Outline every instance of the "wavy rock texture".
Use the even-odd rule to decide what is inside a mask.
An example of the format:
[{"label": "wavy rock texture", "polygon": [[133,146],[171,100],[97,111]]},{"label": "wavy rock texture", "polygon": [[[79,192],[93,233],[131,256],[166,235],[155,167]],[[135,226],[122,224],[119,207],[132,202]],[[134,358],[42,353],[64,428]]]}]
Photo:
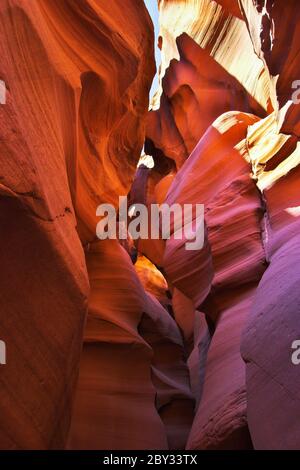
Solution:
[{"label": "wavy rock texture", "polygon": [[[175,160],[178,169],[182,165],[206,130],[218,116],[227,111],[234,110],[253,112],[259,116],[264,116],[266,111],[272,109],[272,96],[268,71],[254,52],[245,22],[231,13],[238,13],[237,2],[223,2],[233,6],[229,9],[222,8],[218,3],[208,0],[192,0],[184,2],[173,0],[161,0],[160,5],[160,29],[162,49],[161,81],[162,87],[155,98],[153,104],[154,111],[149,114],[146,137],[149,142],[166,156]],[[160,109],[155,111],[158,105],[160,93]],[[146,144],[146,150],[150,149]]]},{"label": "wavy rock texture", "polygon": [[[208,292],[203,295],[201,302],[195,302],[207,315],[214,326],[214,334],[208,353],[203,393],[188,443],[188,448],[195,449],[231,448],[233,446],[248,448],[250,441],[247,429],[246,410],[245,368],[239,352],[241,331],[253,296],[253,289],[259,281],[264,268],[264,254],[260,235],[261,205],[259,194],[250,175],[250,168],[245,158],[246,151],[245,142],[247,127],[256,120],[254,116],[245,115],[240,113],[229,113],[222,116],[212,125],[176,176],[168,193],[167,201],[195,203],[202,201],[205,205],[208,230],[208,240],[211,246],[214,274],[209,296],[203,305]],[[184,290],[184,284],[178,284],[186,295],[195,301],[192,288],[201,293],[201,283],[194,269],[191,273],[188,290]],[[186,264],[189,256],[179,252],[178,257],[183,259]],[[196,266],[198,264],[195,252],[191,252]],[[192,181],[187,177],[191,174],[196,175]],[[239,225],[239,233],[236,235],[234,228]],[[176,260],[173,255],[174,265]],[[203,278],[203,267],[201,273]]]},{"label": "wavy rock texture", "polygon": [[[0,6],[0,46],[1,54],[0,75],[7,87],[7,105],[0,106],[1,126],[1,167],[0,196],[2,228],[1,237],[1,266],[5,274],[1,278],[1,337],[6,341],[8,353],[7,365],[1,371],[0,403],[1,415],[0,448],[59,448],[65,445],[68,431],[75,384],[77,378],[89,289],[85,257],[82,245],[95,239],[96,208],[101,201],[117,203],[117,196],[128,193],[144,139],[144,120],[148,104],[148,93],[154,72],[152,24],[142,1],[106,2],[90,0],[73,1],[65,0],[3,0]],[[93,355],[88,358],[88,367],[92,367]],[[147,400],[151,402],[154,392],[149,392]],[[142,373],[150,375],[144,365]]]},{"label": "wavy rock texture", "polygon": [[[299,337],[300,328],[299,317],[299,291],[296,287],[299,282],[298,258],[299,254],[299,208],[300,204],[298,187],[300,150],[298,141],[293,137],[276,133],[277,124],[273,114],[265,120],[250,128],[247,137],[250,158],[258,180],[258,185],[262,190],[266,208],[266,213],[263,226],[264,244],[269,266],[260,283],[249,316],[242,343],[242,353],[247,365],[248,416],[250,429],[255,447],[259,449],[299,449],[299,394],[300,380],[297,368],[291,361],[291,346],[293,341]],[[280,432],[283,426],[285,433]]]},{"label": "wavy rock texture", "polygon": [[91,287],[88,318],[72,427],[70,433],[69,448],[134,449],[146,449],[183,448],[190,428],[193,415],[193,401],[189,385],[188,369],[183,360],[183,348],[181,336],[174,320],[153,296],[144,292],[129,256],[117,241],[107,241],[92,245],[87,255],[87,263]]},{"label": "wavy rock texture", "polygon": [[[177,249],[173,239],[168,241],[160,262],[168,282],[175,285],[172,302],[174,313],[190,352],[189,360],[192,388],[197,400],[196,414],[187,445],[189,449],[256,448],[299,448],[300,443],[297,423],[299,419],[299,375],[291,360],[291,344],[299,335],[297,282],[299,275],[297,265],[298,254],[299,201],[296,184],[299,162],[298,135],[298,105],[291,101],[299,69],[298,60],[299,39],[298,28],[299,5],[291,0],[284,10],[280,1],[258,1],[160,0],[160,45],[162,53],[160,73],[160,88],[154,98],[147,122],[146,149],[155,159],[166,162],[173,159],[175,168],[158,183],[152,192],[156,196],[160,185],[168,181],[165,197],[158,202],[204,203],[208,233],[206,263],[197,258],[205,253],[195,253],[195,268],[189,271],[189,253]],[[209,251],[213,262],[209,267]],[[186,286],[183,279],[190,275]]]},{"label": "wavy rock texture", "polygon": [[263,228],[265,250],[270,264],[259,285],[244,334],[242,344],[242,352],[247,364],[248,416],[250,429],[255,447],[261,449],[298,449],[300,444],[299,425],[299,391],[300,381],[297,369],[291,360],[291,343],[299,337],[300,327],[298,311],[299,301],[298,289],[294,287],[299,283],[299,270],[297,264],[299,249],[299,192],[296,188],[299,171],[299,150],[298,135],[299,105],[292,102],[293,82],[299,78],[299,5],[293,1],[289,2],[284,10],[279,2],[256,2],[255,7],[251,2],[243,1],[241,3],[256,52],[264,61],[272,76],[276,77],[277,112],[249,129],[247,139],[250,159],[258,186],[262,192],[266,210]]},{"label": "wavy rock texture", "polygon": [[298,2],[295,0],[288,1],[283,10],[281,1],[254,0],[240,0],[241,7],[256,54],[264,61],[268,68],[271,76],[278,77],[276,84],[276,95],[279,107],[284,105],[291,99],[292,89],[292,82],[299,79],[299,66],[300,66],[298,54],[299,50],[299,44],[298,40],[300,32],[299,20],[300,12]]},{"label": "wavy rock texture", "polygon": [[[240,0],[241,6],[253,45],[256,53],[266,65],[270,73],[275,91],[275,95],[274,106],[276,110],[281,110],[277,117],[279,128],[282,126],[282,131],[288,134],[293,134],[299,137],[299,91],[299,70],[300,66],[299,55],[299,37],[300,31],[299,22],[300,12],[298,2],[294,0],[289,1],[284,9],[284,14],[282,14],[282,5],[280,1],[271,2],[264,0],[253,2],[249,0]],[[292,101],[293,93],[297,102]]]}]

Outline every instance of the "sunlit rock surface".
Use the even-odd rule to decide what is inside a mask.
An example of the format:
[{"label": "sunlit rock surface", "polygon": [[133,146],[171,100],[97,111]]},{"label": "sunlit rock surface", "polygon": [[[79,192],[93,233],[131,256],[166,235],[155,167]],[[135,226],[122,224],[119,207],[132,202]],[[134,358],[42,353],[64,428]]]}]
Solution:
[{"label": "sunlit rock surface", "polygon": [[[283,9],[280,1],[192,1],[160,0],[160,45],[162,52],[162,63],[160,71],[160,88],[154,98],[147,122],[146,149],[154,157],[174,161],[175,166],[164,202],[204,203],[213,272],[196,258],[205,254],[194,254],[195,267],[187,284],[182,276],[188,276],[189,252],[173,251],[164,273],[192,303],[203,292],[202,302],[194,304],[194,309],[184,301],[190,320],[182,312],[183,300],[174,292],[173,309],[188,345],[191,346],[191,327],[198,331],[189,361],[192,388],[197,400],[196,414],[187,445],[188,449],[222,449],[226,448],[299,449],[299,374],[291,360],[292,342],[299,337],[298,300],[298,236],[300,212],[297,179],[299,164],[299,136],[297,93],[299,36],[298,29],[299,5],[292,1]],[[201,330],[195,319],[201,310]],[[168,245],[173,241],[167,241],[164,257],[168,255]],[[183,273],[176,278],[175,271]],[[205,278],[207,290],[203,288]]]},{"label": "sunlit rock surface", "polygon": [[160,75],[160,82],[162,86],[153,99],[153,110],[148,117],[146,137],[154,146],[166,156],[174,159],[178,169],[189,155],[206,130],[218,116],[227,111],[236,110],[254,113],[259,116],[264,116],[266,111],[272,109],[272,88],[268,70],[254,52],[252,43],[245,23],[240,17],[237,1],[220,2],[232,8],[224,8],[218,3],[208,0],[194,0],[179,2],[175,0],[160,0],[160,42],[162,49],[162,61]]},{"label": "sunlit rock surface", "polygon": [[299,320],[299,308],[300,296],[298,287],[299,283],[299,225],[300,221],[299,170],[300,148],[296,138],[276,132],[275,116],[271,115],[259,124],[249,128],[247,137],[250,161],[257,176],[257,183],[263,194],[266,211],[262,229],[265,251],[269,266],[259,285],[244,332],[242,344],[242,353],[247,365],[247,380],[248,414],[249,425],[255,447],[259,449],[299,449],[299,423],[300,379],[297,367],[291,362],[292,342],[299,338],[300,327]]}]

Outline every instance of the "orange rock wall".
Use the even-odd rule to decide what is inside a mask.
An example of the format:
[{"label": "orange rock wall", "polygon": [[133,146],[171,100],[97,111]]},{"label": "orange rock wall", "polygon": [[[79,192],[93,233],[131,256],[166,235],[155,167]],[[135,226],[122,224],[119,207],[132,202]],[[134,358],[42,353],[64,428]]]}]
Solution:
[{"label": "orange rock wall", "polygon": [[[291,361],[291,344],[299,335],[299,322],[296,317],[298,301],[297,282],[299,200],[296,182],[299,165],[298,123],[298,105],[291,100],[299,70],[298,61],[299,38],[297,20],[300,10],[296,2],[261,1],[160,0],[160,44],[162,51],[162,63],[160,71],[160,87],[152,102],[152,108],[147,118],[146,149],[156,159],[165,160],[172,159],[175,165],[165,198],[159,202],[178,203],[204,203],[207,228],[207,243],[205,249],[190,256],[173,240],[167,241],[161,263],[168,282],[185,295],[182,300],[174,290],[173,301],[174,314],[192,351],[188,360],[193,391],[197,399],[196,413],[187,444],[188,449],[268,448],[299,449],[299,379],[296,368]],[[193,328],[195,347],[191,342]],[[167,181],[165,176],[157,187]],[[188,305],[188,299],[193,303],[194,309]]]},{"label": "orange rock wall", "polygon": [[[71,1],[67,0],[2,0],[0,7],[0,49],[1,53],[0,76],[7,88],[7,104],[0,107],[0,156],[1,162],[0,197],[2,229],[1,236],[1,264],[3,272],[0,283],[1,334],[7,345],[8,360],[1,370],[0,411],[1,415],[0,448],[60,448],[65,446],[71,418],[71,410],[77,378],[89,292],[89,283],[84,248],[96,238],[96,208],[100,202],[118,203],[118,196],[129,191],[144,140],[144,123],[148,105],[148,94],[155,69],[153,55],[153,28],[143,1],[130,0],[105,2],[90,0]],[[152,392],[148,392],[147,401],[151,403]],[[142,365],[143,375],[150,372]]]}]

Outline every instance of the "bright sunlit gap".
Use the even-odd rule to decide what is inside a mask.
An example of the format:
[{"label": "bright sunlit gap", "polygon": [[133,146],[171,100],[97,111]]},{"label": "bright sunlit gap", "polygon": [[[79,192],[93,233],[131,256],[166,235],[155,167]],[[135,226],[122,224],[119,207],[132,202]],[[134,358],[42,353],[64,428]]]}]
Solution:
[{"label": "bright sunlit gap", "polygon": [[[158,72],[161,61],[161,52],[158,46],[159,28],[159,17],[158,4],[157,0],[144,0],[146,6],[148,10],[152,20],[154,27],[155,37],[154,42],[155,40],[155,49],[156,73],[150,91],[149,99],[150,103],[158,87]],[[146,155],[143,148],[141,156],[139,161],[137,167],[145,166],[149,168],[154,168],[154,161],[151,155]]]},{"label": "bright sunlit gap", "polygon": [[152,21],[154,25],[155,35],[155,58],[157,71],[153,81],[152,86],[150,92],[150,102],[158,86],[158,72],[159,66],[161,62],[161,52],[158,46],[159,28],[159,17],[158,4],[157,0],[144,0],[147,8],[151,17]]}]

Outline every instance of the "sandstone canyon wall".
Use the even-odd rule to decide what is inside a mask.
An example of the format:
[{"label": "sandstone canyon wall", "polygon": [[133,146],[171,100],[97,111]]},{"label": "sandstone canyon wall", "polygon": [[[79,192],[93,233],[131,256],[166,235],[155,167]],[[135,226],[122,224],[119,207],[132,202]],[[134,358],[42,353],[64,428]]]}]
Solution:
[{"label": "sandstone canyon wall", "polygon": [[[100,202],[117,203],[118,196],[129,191],[144,140],[144,122],[148,104],[148,93],[155,70],[153,55],[153,28],[147,11],[142,1],[116,1],[4,0],[0,4],[1,27],[1,56],[0,75],[7,88],[7,103],[0,107],[1,119],[1,220],[2,226],[1,263],[3,271],[1,278],[1,335],[7,346],[7,364],[1,368],[0,406],[1,414],[0,448],[61,448],[65,446],[70,423],[88,303],[93,303],[86,258],[87,247],[96,239],[96,208]],[[149,404],[149,414],[160,423],[152,402],[149,359],[144,361],[144,394]],[[109,267],[107,274],[108,283],[111,275]],[[124,9],[129,11],[125,19]],[[91,335],[86,333],[88,342]]]},{"label": "sandstone canyon wall", "polygon": [[[222,1],[194,0],[188,1],[160,0],[160,44],[162,55],[160,86],[147,119],[146,149],[157,162],[173,160],[172,176],[163,178],[159,185],[167,184],[166,202],[204,203],[213,271],[212,281],[202,300],[196,296],[202,292],[202,285],[197,276],[197,267],[203,273],[209,270],[194,257],[195,264],[171,241],[167,241],[162,263],[167,279],[193,302],[194,307],[206,320],[194,323],[195,347],[188,361],[192,387],[197,399],[195,416],[187,444],[188,449],[256,448],[261,449],[299,449],[299,372],[291,360],[291,344],[299,335],[299,277],[297,265],[299,214],[299,186],[296,182],[299,162],[298,132],[297,128],[299,107],[292,99],[294,83],[300,73],[298,58],[298,18],[300,10],[297,2],[265,1]],[[192,272],[187,290],[182,282]],[[176,314],[178,304],[177,295],[172,303]]]},{"label": "sandstone canyon wall", "polygon": [[[0,366],[0,449],[300,449],[300,370],[291,362],[291,343],[300,338],[299,296],[300,160],[298,106],[292,99],[293,83],[300,77],[299,24],[300,6],[296,0],[158,0],[160,19],[159,43],[162,60],[159,70],[159,86],[148,111],[150,87],[155,73],[153,25],[143,0],[2,0],[0,4],[0,79],[6,83],[7,101],[0,108],[0,215],[1,221],[0,336],[7,344],[7,364]],[[118,204],[118,197],[128,195],[131,204],[205,204],[204,248],[186,251],[186,238],[177,239],[174,225],[168,240],[98,240],[96,236],[96,209],[100,203]],[[137,166],[143,146],[154,162],[153,168]]]}]

